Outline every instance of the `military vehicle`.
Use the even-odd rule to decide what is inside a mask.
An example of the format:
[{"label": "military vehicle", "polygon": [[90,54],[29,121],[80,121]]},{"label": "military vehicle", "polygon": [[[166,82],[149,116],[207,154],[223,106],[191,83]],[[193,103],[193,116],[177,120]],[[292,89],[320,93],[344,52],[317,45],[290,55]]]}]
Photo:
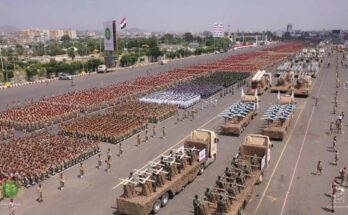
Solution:
[{"label": "military vehicle", "polygon": [[258,70],[253,77],[251,81],[251,86],[248,90],[246,94],[249,95],[254,95],[256,91],[257,93],[257,95],[263,95],[266,90],[270,88],[272,81],[271,79],[272,77],[271,73],[266,73],[266,71],[264,70]]},{"label": "military vehicle", "polygon": [[238,136],[244,131],[246,127],[250,122],[252,120],[253,120],[255,115],[257,115],[259,108],[259,99],[257,95],[252,96],[250,95],[243,95],[243,93],[240,101],[235,103],[232,105],[227,109],[219,115],[225,119],[224,123],[221,127],[221,134],[233,135]]},{"label": "military vehicle", "polygon": [[312,77],[304,72],[300,72],[299,75],[298,80],[297,78],[296,84],[293,88],[294,94],[295,96],[299,96],[308,97],[312,86]]},{"label": "military vehicle", "polygon": [[160,156],[160,160],[153,160],[143,168],[134,171],[128,179],[120,179],[124,191],[122,195],[117,198],[117,209],[119,213],[133,215],[144,215],[152,213],[157,213],[163,207],[167,205],[170,199],[183,190],[185,186],[195,180],[198,174],[202,174],[205,168],[210,164],[215,161],[217,153],[217,144],[218,140],[214,131],[199,129],[191,132],[190,137],[185,141],[183,146],[175,150],[172,150],[167,154]]},{"label": "military vehicle", "polygon": [[[294,95],[292,95],[289,99],[284,99],[286,98],[285,96],[282,100],[278,95],[278,100],[279,104],[272,105],[265,113],[263,117],[267,122],[266,126],[263,130],[263,135],[267,135],[270,139],[279,140],[283,140],[286,134],[289,127],[290,127],[290,123],[294,115],[295,108]],[[285,103],[286,100],[290,103]]]},{"label": "military vehicle", "polygon": [[199,198],[200,205],[196,209],[199,215],[209,215],[222,214],[231,215],[242,214],[246,206],[250,200],[255,186],[256,185],[262,182],[264,171],[268,168],[271,157],[270,148],[272,147],[272,143],[267,136],[254,134],[246,135],[244,142],[240,145],[238,154],[233,159],[230,165],[226,169],[223,175],[219,177],[215,184],[207,189],[203,197]]},{"label": "military vehicle", "polygon": [[271,87],[271,92],[283,92],[285,93],[290,91],[294,77],[294,73],[292,72],[282,72],[277,80],[277,83]]}]

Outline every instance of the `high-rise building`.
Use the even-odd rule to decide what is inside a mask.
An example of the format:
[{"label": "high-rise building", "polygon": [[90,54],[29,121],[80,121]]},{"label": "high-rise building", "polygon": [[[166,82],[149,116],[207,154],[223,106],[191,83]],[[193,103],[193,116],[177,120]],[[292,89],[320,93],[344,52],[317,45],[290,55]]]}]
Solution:
[{"label": "high-rise building", "polygon": [[293,28],[292,24],[288,24],[286,28],[286,32],[291,33]]}]

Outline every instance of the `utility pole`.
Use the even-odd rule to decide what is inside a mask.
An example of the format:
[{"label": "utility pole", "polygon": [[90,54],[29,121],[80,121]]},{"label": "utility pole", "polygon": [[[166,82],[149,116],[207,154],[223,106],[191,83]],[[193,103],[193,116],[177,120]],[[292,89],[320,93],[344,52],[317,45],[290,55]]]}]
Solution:
[{"label": "utility pole", "polygon": [[2,54],[2,50],[0,47],[0,57],[1,61],[2,71],[4,71],[4,67]]}]

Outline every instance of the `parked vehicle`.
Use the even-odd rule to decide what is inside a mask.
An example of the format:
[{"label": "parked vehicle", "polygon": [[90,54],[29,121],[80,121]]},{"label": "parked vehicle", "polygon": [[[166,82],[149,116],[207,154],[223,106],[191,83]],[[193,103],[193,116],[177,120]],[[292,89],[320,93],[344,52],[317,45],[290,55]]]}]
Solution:
[{"label": "parked vehicle", "polygon": [[73,80],[73,77],[71,75],[64,73],[59,73],[58,78],[60,80]]},{"label": "parked vehicle", "polygon": [[107,72],[107,68],[106,65],[102,64],[103,65],[99,65],[97,69],[97,72],[100,73],[106,73]]}]

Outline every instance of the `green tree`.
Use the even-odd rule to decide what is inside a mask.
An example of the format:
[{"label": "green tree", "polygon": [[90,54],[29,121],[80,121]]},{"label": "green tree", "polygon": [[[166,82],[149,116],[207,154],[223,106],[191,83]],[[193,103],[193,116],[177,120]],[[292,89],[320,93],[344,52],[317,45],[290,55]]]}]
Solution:
[{"label": "green tree", "polygon": [[32,65],[27,68],[26,69],[26,73],[29,80],[33,79],[31,78],[33,77],[37,75],[38,75],[38,68],[36,66]]},{"label": "green tree", "polygon": [[192,42],[194,38],[192,34],[189,32],[187,32],[183,35],[183,39],[187,42]]},{"label": "green tree", "polygon": [[148,55],[151,59],[151,61],[157,61],[158,57],[162,55],[162,53],[158,47],[154,47],[150,48],[147,54],[147,57]]},{"label": "green tree", "polygon": [[64,43],[67,43],[71,41],[71,38],[67,35],[65,35],[61,37],[61,41]]},{"label": "green tree", "polygon": [[68,49],[67,52],[68,55],[73,61],[75,57],[75,49],[76,48],[72,47]]},{"label": "green tree", "polygon": [[24,47],[22,45],[18,44],[16,44],[16,49],[15,47],[17,55],[23,55],[25,52]]},{"label": "green tree", "polygon": [[88,60],[86,64],[87,64],[87,66],[90,71],[94,71],[98,66],[104,63],[102,60],[98,59],[91,59],[89,60]]}]

